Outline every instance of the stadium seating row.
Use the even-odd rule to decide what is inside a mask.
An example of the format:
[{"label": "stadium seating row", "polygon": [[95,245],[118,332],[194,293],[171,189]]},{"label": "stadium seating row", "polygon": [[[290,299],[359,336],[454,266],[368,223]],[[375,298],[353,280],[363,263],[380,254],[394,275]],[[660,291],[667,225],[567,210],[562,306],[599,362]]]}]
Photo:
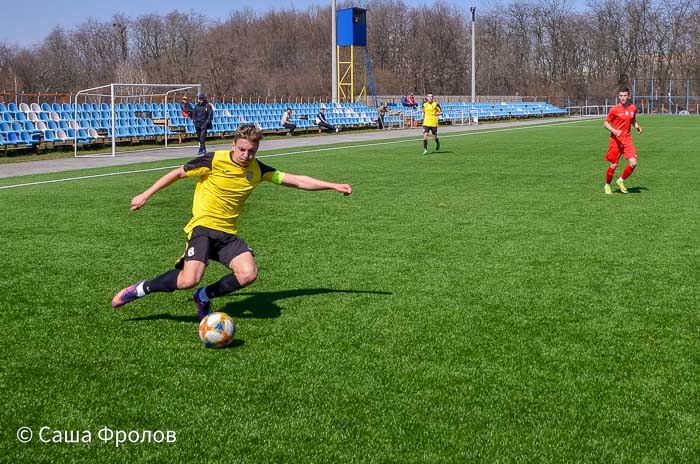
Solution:
[{"label": "stadium seating row", "polygon": [[[40,144],[70,143],[75,138],[81,143],[90,143],[112,135],[112,108],[106,103],[89,103],[75,104],[45,103],[0,104],[0,146],[34,146]],[[326,108],[326,118],[331,124],[342,127],[366,127],[376,124],[376,109],[363,103],[253,103],[247,104],[215,103],[213,125],[210,135],[232,134],[241,123],[253,123],[266,131],[283,131],[280,118],[288,106],[295,111],[293,122],[301,129],[316,128],[315,117],[322,106]],[[190,119],[183,116],[177,103],[118,103],[114,109],[116,137],[121,140],[156,139],[160,137],[179,135],[194,135],[196,131]],[[443,112],[441,121],[454,123],[467,118],[492,119],[558,115],[565,114],[565,110],[546,103],[478,103],[458,102],[442,104]],[[389,105],[392,113],[386,117],[385,122],[398,122],[405,118],[420,120],[421,110]]]}]

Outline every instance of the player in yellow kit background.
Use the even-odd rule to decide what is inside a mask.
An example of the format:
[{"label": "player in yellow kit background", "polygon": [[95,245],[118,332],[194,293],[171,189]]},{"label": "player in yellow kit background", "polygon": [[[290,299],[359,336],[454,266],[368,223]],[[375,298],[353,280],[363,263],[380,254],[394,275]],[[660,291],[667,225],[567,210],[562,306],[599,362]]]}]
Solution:
[{"label": "player in yellow kit background", "polygon": [[442,113],[442,109],[439,104],[435,101],[432,93],[427,95],[427,101],[423,103],[422,111],[423,129],[423,155],[428,155],[428,134],[431,133],[436,144],[436,151],[440,151],[440,142],[437,133],[439,118]]}]

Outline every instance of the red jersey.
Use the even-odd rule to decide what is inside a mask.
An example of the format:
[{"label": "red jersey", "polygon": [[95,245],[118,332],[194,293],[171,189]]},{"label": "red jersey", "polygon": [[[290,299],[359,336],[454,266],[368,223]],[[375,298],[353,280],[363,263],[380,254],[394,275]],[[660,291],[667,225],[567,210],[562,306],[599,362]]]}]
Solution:
[{"label": "red jersey", "polygon": [[[629,103],[626,107],[619,104],[617,104],[610,109],[606,119],[606,121],[615,129],[623,131],[619,138],[620,139],[631,139],[631,128],[632,124],[635,120],[637,110],[635,105]],[[611,137],[618,138],[613,135],[611,132]]]}]

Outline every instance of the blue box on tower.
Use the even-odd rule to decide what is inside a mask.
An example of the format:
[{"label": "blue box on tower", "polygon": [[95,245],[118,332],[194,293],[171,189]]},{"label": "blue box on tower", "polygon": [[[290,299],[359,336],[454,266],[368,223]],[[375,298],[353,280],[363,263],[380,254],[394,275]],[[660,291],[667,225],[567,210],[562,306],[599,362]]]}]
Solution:
[{"label": "blue box on tower", "polygon": [[358,46],[365,47],[367,42],[366,11],[365,9],[352,7],[354,8],[341,9],[336,12],[337,40],[337,46]]}]

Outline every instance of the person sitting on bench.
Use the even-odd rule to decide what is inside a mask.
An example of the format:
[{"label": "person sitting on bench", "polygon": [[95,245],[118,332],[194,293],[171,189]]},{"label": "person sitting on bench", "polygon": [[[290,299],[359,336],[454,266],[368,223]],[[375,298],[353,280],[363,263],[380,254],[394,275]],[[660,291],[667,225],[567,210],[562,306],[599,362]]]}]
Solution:
[{"label": "person sitting on bench", "polygon": [[325,108],[321,107],[318,114],[316,116],[315,123],[319,128],[327,130],[329,132],[339,132],[340,128],[332,125],[328,122],[325,116]]}]

